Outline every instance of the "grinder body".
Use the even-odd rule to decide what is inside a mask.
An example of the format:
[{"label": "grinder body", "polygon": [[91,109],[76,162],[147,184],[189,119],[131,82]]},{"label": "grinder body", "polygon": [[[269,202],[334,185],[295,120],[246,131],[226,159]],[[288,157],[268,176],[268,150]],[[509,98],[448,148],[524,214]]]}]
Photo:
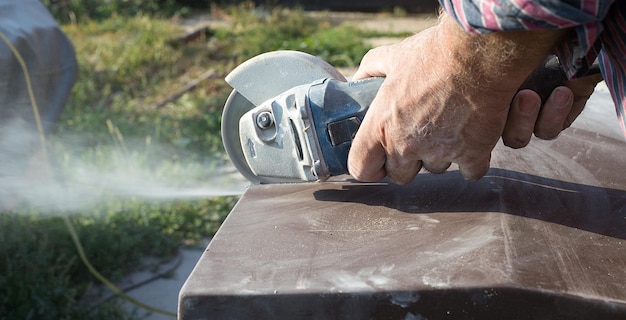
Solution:
[{"label": "grinder body", "polygon": [[347,173],[347,157],[353,139],[384,78],[374,78],[352,82],[347,82],[336,79],[324,78],[305,85],[295,87],[267,101],[249,111],[241,117],[239,125],[239,135],[247,165],[254,175],[268,182],[284,182],[323,181],[332,176]]}]

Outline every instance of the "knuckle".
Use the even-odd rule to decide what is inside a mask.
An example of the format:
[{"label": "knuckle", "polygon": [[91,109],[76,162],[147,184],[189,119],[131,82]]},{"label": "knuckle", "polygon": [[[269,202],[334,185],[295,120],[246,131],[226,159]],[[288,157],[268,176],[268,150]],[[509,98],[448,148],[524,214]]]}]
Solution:
[{"label": "knuckle", "polygon": [[486,168],[476,169],[467,170],[461,171],[462,174],[465,179],[471,181],[476,181],[480,179],[488,172],[489,168],[488,165]]},{"label": "knuckle", "polygon": [[446,163],[444,162],[440,163],[424,163],[423,167],[430,172],[436,174],[440,174],[446,172],[449,167],[450,167],[451,163],[449,162]]},{"label": "knuckle", "polygon": [[478,180],[484,176],[489,171],[490,165],[490,153],[488,153],[486,157],[481,157],[477,156],[465,162],[459,163],[459,170],[464,178],[467,180],[474,181]]},{"label": "knuckle", "polygon": [[395,184],[400,185],[405,185],[412,181],[414,177],[408,177],[405,175],[388,175],[389,180]]}]

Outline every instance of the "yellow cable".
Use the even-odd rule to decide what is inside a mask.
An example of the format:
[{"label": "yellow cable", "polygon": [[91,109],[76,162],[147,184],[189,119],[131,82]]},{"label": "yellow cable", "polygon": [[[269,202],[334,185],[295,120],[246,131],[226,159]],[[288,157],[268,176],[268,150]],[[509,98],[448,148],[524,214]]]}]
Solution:
[{"label": "yellow cable", "polygon": [[[101,281],[105,285],[115,294],[136,305],[149,311],[173,317],[177,317],[178,314],[155,308],[145,304],[127,295],[97,271],[91,264],[85,254],[79,238],[68,216],[64,215],[63,219],[74,244],[83,263],[94,277]],[[46,140],[41,120],[38,106],[36,100],[26,64],[23,58],[17,49],[9,40],[4,33],[0,30],[0,37],[12,51],[19,63],[23,71],[28,92],[36,123],[40,138],[42,155],[46,164],[49,164],[49,160],[46,147]]]},{"label": "yellow cable", "polygon": [[102,275],[93,267],[87,258],[85,254],[79,238],[70,220],[67,216],[63,216],[63,219],[75,245],[79,255],[81,259],[85,265],[92,274],[95,277],[108,287],[113,293],[138,306],[147,310],[157,313],[163,314],[169,316],[176,317],[178,314],[163,310],[152,307],[141,302],[127,295]]}]

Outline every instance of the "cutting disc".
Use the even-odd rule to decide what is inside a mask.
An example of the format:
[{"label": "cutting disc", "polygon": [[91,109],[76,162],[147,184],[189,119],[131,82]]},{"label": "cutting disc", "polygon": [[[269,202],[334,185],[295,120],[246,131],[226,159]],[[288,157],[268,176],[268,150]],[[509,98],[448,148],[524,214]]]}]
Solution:
[{"label": "cutting disc", "polygon": [[233,164],[245,178],[256,184],[275,182],[270,178],[256,176],[250,168],[245,158],[239,136],[239,120],[244,114],[265,102],[294,87],[312,83],[317,80],[325,78],[338,79],[346,82],[344,75],[322,59],[302,52],[292,51],[273,51],[251,58],[236,68],[226,77],[226,81],[234,88],[225,104],[222,116],[222,126],[221,131],[224,147]]},{"label": "cutting disc", "polygon": [[244,114],[255,107],[255,106],[234,89],[229,96],[225,104],[222,116],[221,131],[224,147],[231,161],[238,171],[247,179],[253,183],[258,184],[263,182],[250,169],[246,161],[241,144],[239,136],[239,120]]}]

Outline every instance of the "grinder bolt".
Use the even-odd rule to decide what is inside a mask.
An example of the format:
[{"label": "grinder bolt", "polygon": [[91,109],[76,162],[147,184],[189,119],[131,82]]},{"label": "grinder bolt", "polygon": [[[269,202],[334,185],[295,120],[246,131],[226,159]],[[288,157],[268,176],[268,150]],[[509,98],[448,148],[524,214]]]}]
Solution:
[{"label": "grinder bolt", "polygon": [[271,113],[272,112],[265,111],[263,112],[262,112],[257,115],[256,122],[257,126],[261,129],[268,129],[272,127],[274,123],[273,117]]}]

